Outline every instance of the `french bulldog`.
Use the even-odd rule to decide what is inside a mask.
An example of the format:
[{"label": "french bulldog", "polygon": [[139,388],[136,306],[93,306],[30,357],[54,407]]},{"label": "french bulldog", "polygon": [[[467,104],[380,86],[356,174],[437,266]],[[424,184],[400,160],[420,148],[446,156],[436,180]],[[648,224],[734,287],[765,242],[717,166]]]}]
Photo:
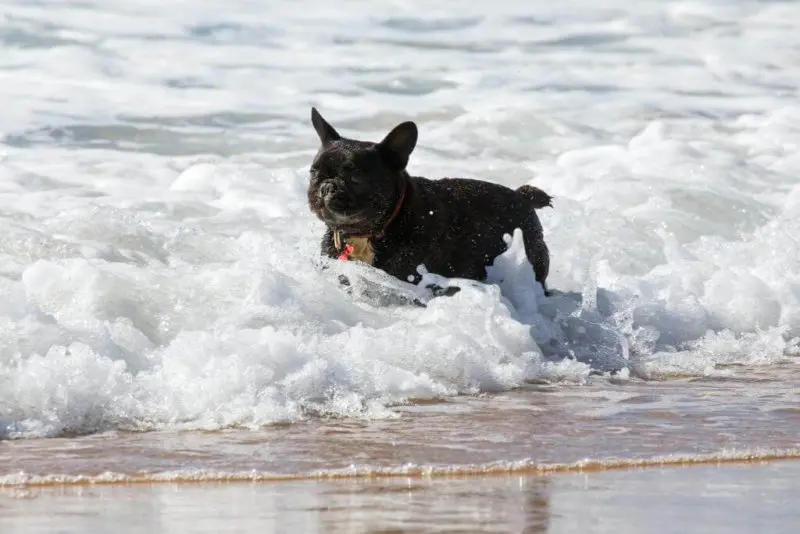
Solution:
[{"label": "french bulldog", "polygon": [[542,226],[535,210],[551,206],[552,197],[537,187],[524,185],[515,189],[482,180],[467,178],[447,178],[431,179],[410,175],[406,167],[419,137],[415,122],[407,121],[397,125],[379,143],[343,137],[312,106],[311,121],[321,144],[311,165],[307,198],[309,208],[326,226],[321,245],[321,255],[348,261],[360,261],[404,281],[417,284],[423,279],[418,267],[442,277],[486,281],[487,267],[508,248],[503,236],[518,228],[522,230],[526,255],[545,294],[550,295],[546,282],[549,271],[549,250],[544,240]]}]

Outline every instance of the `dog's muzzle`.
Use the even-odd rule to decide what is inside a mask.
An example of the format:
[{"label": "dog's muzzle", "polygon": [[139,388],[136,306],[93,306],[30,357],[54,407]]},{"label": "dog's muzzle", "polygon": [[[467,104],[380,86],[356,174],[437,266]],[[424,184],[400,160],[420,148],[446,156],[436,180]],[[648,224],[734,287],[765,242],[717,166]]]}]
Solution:
[{"label": "dog's muzzle", "polygon": [[326,182],[320,186],[319,193],[321,199],[325,207],[330,211],[334,213],[343,213],[352,211],[353,207],[353,200],[345,189],[334,182]]},{"label": "dog's muzzle", "polygon": [[320,186],[319,191],[320,196],[324,200],[329,200],[338,190],[337,185],[333,182],[325,182]]}]

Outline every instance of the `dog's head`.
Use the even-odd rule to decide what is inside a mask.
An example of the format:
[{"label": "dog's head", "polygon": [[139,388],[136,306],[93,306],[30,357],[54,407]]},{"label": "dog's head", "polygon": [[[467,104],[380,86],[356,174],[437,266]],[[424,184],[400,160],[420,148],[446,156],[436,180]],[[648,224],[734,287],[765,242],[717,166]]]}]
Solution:
[{"label": "dog's head", "polygon": [[416,145],[418,133],[414,122],[404,122],[394,128],[378,143],[343,138],[320,114],[315,108],[311,109],[312,124],[321,142],[319,150],[310,168],[310,179],[308,191],[308,203],[312,212],[330,227],[353,233],[368,233],[375,230],[388,219],[398,200],[407,177],[405,170],[411,153]]}]

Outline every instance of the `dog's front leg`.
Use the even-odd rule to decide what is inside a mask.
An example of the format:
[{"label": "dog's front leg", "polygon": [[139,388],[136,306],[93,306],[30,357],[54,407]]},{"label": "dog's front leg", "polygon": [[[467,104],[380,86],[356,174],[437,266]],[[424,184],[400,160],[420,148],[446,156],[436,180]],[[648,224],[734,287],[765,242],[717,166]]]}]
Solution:
[{"label": "dog's front leg", "polygon": [[[333,233],[329,228],[324,234],[321,240],[320,247],[320,255],[323,257],[327,257],[332,259],[338,257],[338,252],[336,249],[333,237]],[[339,283],[348,288],[345,290],[349,293],[352,293],[352,289],[351,284],[347,276],[340,274],[338,278]],[[324,263],[320,266],[322,270],[327,270],[330,266]]]},{"label": "dog's front leg", "polygon": [[333,232],[329,227],[325,232],[322,238],[320,246],[321,254],[328,257],[332,258],[336,258],[340,252],[336,248],[334,240]]},{"label": "dog's front leg", "polygon": [[[333,231],[328,227],[323,235],[320,245],[320,252],[323,257],[333,258],[337,258],[339,254],[335,244]],[[351,285],[349,279],[344,275],[340,274],[338,277],[339,282],[343,285],[348,287]]]}]

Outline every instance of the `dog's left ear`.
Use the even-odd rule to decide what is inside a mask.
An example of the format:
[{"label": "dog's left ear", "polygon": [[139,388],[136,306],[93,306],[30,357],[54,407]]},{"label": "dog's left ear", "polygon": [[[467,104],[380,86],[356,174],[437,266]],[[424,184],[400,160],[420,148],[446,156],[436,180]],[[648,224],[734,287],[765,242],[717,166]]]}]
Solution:
[{"label": "dog's left ear", "polygon": [[408,163],[409,157],[415,147],[418,137],[417,125],[409,120],[398,125],[391,131],[386,136],[378,145],[378,149],[381,155],[388,166],[394,170],[399,171],[405,169]]}]

